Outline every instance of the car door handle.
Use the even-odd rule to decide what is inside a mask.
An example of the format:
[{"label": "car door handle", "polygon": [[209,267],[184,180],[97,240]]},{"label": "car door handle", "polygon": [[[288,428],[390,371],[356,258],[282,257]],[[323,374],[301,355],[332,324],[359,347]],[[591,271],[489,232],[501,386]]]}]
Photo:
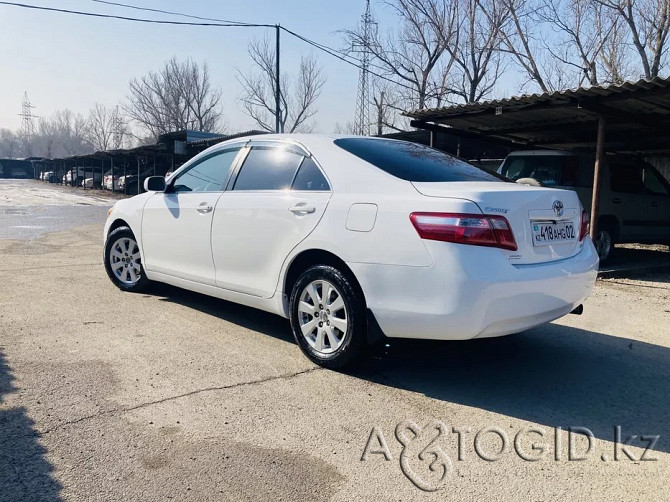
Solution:
[{"label": "car door handle", "polygon": [[204,214],[211,212],[213,210],[213,206],[210,204],[206,202],[201,202],[197,208],[196,208],[199,213]]},{"label": "car door handle", "polygon": [[289,208],[288,210],[295,214],[308,214],[315,213],[317,209],[313,206],[309,206],[303,203],[301,203],[296,205]]},{"label": "car door handle", "polygon": [[621,204],[622,202],[623,201],[619,198],[615,198],[611,201],[615,204]]}]

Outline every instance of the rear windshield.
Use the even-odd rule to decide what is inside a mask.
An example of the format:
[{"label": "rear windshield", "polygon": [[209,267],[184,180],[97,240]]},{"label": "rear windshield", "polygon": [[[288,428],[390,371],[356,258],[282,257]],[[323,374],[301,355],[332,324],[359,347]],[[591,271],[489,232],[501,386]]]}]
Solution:
[{"label": "rear windshield", "polygon": [[398,178],[409,181],[418,182],[482,181],[499,181],[503,179],[494,174],[489,173],[440,151],[418,144],[408,142],[391,140],[366,138],[344,138],[333,141],[337,146],[388,173]]}]

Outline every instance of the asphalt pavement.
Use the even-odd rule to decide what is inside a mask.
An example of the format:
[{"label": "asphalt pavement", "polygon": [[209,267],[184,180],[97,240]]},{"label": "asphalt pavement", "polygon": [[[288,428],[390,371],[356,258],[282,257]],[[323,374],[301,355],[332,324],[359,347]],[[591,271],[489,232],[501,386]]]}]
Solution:
[{"label": "asphalt pavement", "polygon": [[101,264],[103,222],[112,199],[33,181],[0,181],[0,501],[329,500],[337,501],[366,500],[551,501],[670,500],[670,275],[599,281],[581,316],[572,315],[525,333],[499,339],[460,342],[392,341],[378,348],[362,368],[348,374],[319,369],[304,358],[293,340],[286,319],[168,286],[155,285],[147,294],[122,293],[110,283]]}]

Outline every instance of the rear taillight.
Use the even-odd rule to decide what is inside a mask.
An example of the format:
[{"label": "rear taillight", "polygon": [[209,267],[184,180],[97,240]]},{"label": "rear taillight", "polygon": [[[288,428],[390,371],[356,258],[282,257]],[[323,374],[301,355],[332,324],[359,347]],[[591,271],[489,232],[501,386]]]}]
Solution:
[{"label": "rear taillight", "polygon": [[517,247],[511,227],[507,219],[501,216],[493,215],[446,213],[411,213],[410,219],[421,238],[425,239],[473,245],[493,247],[516,251]]},{"label": "rear taillight", "polygon": [[589,215],[585,212],[587,211],[583,210],[581,216],[580,232],[579,236],[579,240],[582,241],[589,232],[590,228],[590,220]]}]

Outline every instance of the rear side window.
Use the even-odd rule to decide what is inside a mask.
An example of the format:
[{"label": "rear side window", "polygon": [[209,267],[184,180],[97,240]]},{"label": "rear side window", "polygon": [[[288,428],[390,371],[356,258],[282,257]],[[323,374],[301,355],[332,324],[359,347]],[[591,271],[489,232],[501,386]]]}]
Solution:
[{"label": "rear side window", "polygon": [[281,190],[290,189],[296,172],[304,157],[297,153],[281,147],[253,147],[246,157],[234,186],[233,190]]},{"label": "rear side window", "polygon": [[305,157],[293,182],[292,189],[302,191],[328,191],[330,188],[328,183],[321,171],[314,161],[309,157]]},{"label": "rear side window", "polygon": [[501,181],[498,177],[440,151],[418,144],[401,141],[365,138],[343,138],[333,141],[337,146],[388,173],[403,180],[419,182],[478,181]]}]

